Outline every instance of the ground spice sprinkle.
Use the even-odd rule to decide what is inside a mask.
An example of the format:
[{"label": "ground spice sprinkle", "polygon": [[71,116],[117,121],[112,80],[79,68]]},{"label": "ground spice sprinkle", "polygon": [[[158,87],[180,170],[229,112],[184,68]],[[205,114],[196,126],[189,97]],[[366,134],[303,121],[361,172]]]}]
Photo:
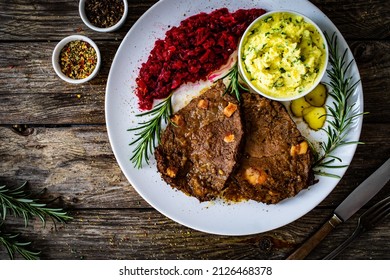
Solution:
[{"label": "ground spice sprinkle", "polygon": [[75,40],[65,45],[60,54],[60,64],[62,73],[63,73],[70,78],[75,79],[83,79],[88,77],[94,70],[96,66],[97,62],[97,55],[95,49],[88,43],[84,41],[80,40]]},{"label": "ground spice sprinkle", "polygon": [[123,15],[124,11],[124,5],[123,0],[88,0],[85,4],[85,9],[86,15],[88,19],[91,23],[97,27],[102,28],[107,28],[112,26],[116,24],[120,20]]}]

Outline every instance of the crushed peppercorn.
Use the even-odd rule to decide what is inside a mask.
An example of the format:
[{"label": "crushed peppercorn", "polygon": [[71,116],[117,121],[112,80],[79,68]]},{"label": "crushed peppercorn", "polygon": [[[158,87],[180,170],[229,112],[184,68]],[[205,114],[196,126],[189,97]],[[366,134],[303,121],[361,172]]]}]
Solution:
[{"label": "crushed peppercorn", "polygon": [[60,64],[62,73],[63,73],[70,78],[75,79],[83,79],[89,76],[94,70],[96,66],[97,62],[97,55],[95,49],[88,43],[84,41],[80,40],[76,40],[70,42],[64,46],[60,53]]},{"label": "crushed peppercorn", "polygon": [[124,12],[124,5],[123,0],[88,0],[85,4],[85,9],[86,15],[89,21],[95,26],[101,28],[107,28],[112,26],[116,24],[121,18]]}]

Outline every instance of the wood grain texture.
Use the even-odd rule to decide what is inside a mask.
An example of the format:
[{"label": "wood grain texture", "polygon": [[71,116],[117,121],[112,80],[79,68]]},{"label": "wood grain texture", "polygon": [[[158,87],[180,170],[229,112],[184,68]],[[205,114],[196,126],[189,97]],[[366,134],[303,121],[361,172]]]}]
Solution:
[{"label": "wood grain texture", "polygon": [[327,0],[323,1],[319,0],[312,0],[311,2],[319,8],[328,16],[341,32],[347,41],[364,38],[365,39],[385,40],[390,38],[390,19],[388,15],[390,8],[390,2],[378,0],[360,1],[349,0],[345,1],[331,0]]},{"label": "wood grain texture", "polygon": [[76,33],[88,36],[95,40],[103,39],[104,40],[116,40],[123,37],[139,17],[150,7],[158,1],[147,0],[143,1],[129,0],[129,13],[125,24],[116,33],[97,33],[88,28],[82,21],[79,15],[78,8],[79,0],[16,0],[8,1],[0,1],[0,20],[3,26],[0,30],[0,41],[46,41],[51,40],[58,41],[64,37]]},{"label": "wood grain texture", "polygon": [[58,197],[69,207],[76,207],[83,208],[87,207],[96,208],[105,207],[109,208],[116,207],[144,207],[148,205],[142,201],[135,191],[128,183],[115,160],[110,147],[105,126],[80,126],[78,127],[44,128],[37,127],[32,129],[32,134],[25,136],[18,135],[11,128],[0,128],[0,151],[3,163],[1,167],[0,178],[18,178],[23,181],[29,181],[33,191],[46,190],[48,200]]},{"label": "wood grain texture", "polygon": [[334,228],[342,222],[336,215],[334,215],[325,223],[313,234],[291,254],[286,258],[289,260],[302,260],[306,258],[328,235],[334,230]]},{"label": "wood grain texture", "polygon": [[[129,14],[126,23],[118,32],[105,34],[94,32],[84,25],[78,13],[78,0],[73,0],[69,1],[59,0],[43,1],[45,0],[14,0],[0,2],[0,19],[4,26],[0,31],[0,37],[2,41],[18,40],[31,41],[39,40],[43,41],[50,40],[60,40],[64,35],[76,33],[84,34],[90,36],[94,39],[112,40],[118,37],[123,37],[135,21],[150,7],[158,1],[152,0],[141,1],[129,0]],[[336,0],[312,0],[311,2],[319,8],[331,19],[341,32],[348,40],[352,40],[364,38],[375,39],[389,39],[390,35],[390,31],[388,27],[390,24],[388,13],[390,9],[390,5],[389,1],[374,0],[364,1],[345,0],[341,2]],[[51,25],[49,29],[45,24],[48,21]]]},{"label": "wood grain texture", "polygon": [[56,43],[45,43],[37,42],[27,44],[23,42],[15,43],[0,43],[0,48],[4,54],[0,59],[0,101],[2,105],[0,111],[0,122],[9,124],[20,123],[59,124],[86,124],[105,123],[104,110],[105,88],[109,69],[120,42],[113,42],[96,42],[101,49],[102,65],[97,77],[89,83],[78,85],[68,84],[57,77],[51,63],[51,55]]},{"label": "wood grain texture", "polygon": [[[130,209],[121,211],[115,210],[103,210],[77,211],[72,213],[75,219],[66,225],[57,225],[57,230],[51,225],[43,229],[39,221],[33,222],[24,232],[24,237],[35,240],[34,247],[44,251],[48,257],[54,254],[60,259],[106,259],[108,254],[113,259],[248,259],[281,258],[284,252],[291,250],[294,241],[292,236],[282,229],[270,233],[241,237],[234,237],[210,235],[189,229],[174,222],[164,217],[160,214],[152,210],[137,211]],[[9,231],[18,226],[17,222],[9,224]],[[81,232],[77,236],[73,235],[75,231]],[[0,258],[5,255],[0,253]]]},{"label": "wood grain texture", "polygon": [[[39,221],[34,221],[26,228],[22,230],[22,237],[26,240],[34,240],[33,249],[43,251],[42,259],[49,259],[54,258],[59,259],[108,259],[136,259],[238,259],[282,259],[318,227],[318,223],[327,219],[330,211],[315,210],[299,220],[273,231],[260,234],[234,237],[205,234],[179,225],[158,213],[152,210],[112,210],[100,210],[76,211],[71,213],[75,219],[67,224],[48,224],[44,229]],[[373,231],[368,232],[356,241],[338,257],[344,259],[390,259],[386,255],[387,241],[390,237],[390,231],[386,231],[388,225],[382,224]],[[353,231],[357,221],[352,221],[335,230],[309,255],[308,259],[319,259],[325,256],[329,250],[343,241],[347,234]],[[21,227],[17,220],[8,223],[8,231]],[[364,238],[370,237],[371,243],[369,247],[364,245]],[[5,252],[0,251],[0,259],[6,257]]]},{"label": "wood grain texture", "polygon": [[[361,139],[366,144],[358,146],[352,162],[345,175],[329,196],[314,209],[299,219],[281,228],[260,234],[237,237],[212,235],[187,228],[167,218],[155,210],[141,198],[122,173],[111,150],[107,135],[104,112],[105,90],[109,70],[116,51],[127,32],[142,14],[157,1],[129,1],[129,14],[124,26],[115,33],[97,33],[87,28],[82,22],[78,14],[78,0],[2,0],[0,4],[0,185],[16,186],[25,181],[29,181],[28,188],[33,194],[40,194],[41,200],[66,208],[75,219],[66,224],[49,224],[44,228],[38,220],[32,221],[26,229],[19,219],[7,219],[6,226],[8,230],[22,233],[22,238],[33,241],[32,248],[43,251],[42,258],[49,259],[284,259],[318,229],[331,215],[334,208],[367,177],[390,156],[390,40],[390,1],[384,0],[337,0],[311,1],[329,17],[346,39],[358,65],[364,92],[364,110],[370,113],[364,117]],[[102,54],[103,64],[98,76],[88,83],[76,86],[65,83],[56,76],[51,65],[51,54],[58,41],[71,34],[80,34],[88,36],[96,42]],[[363,234],[348,247],[338,258],[343,259],[390,259],[390,224],[388,219],[372,230]],[[344,240],[354,229],[358,216],[369,206],[390,194],[389,182],[377,196],[355,215],[328,235],[307,258],[319,260]],[[7,259],[7,253],[0,246],[0,259]]]}]

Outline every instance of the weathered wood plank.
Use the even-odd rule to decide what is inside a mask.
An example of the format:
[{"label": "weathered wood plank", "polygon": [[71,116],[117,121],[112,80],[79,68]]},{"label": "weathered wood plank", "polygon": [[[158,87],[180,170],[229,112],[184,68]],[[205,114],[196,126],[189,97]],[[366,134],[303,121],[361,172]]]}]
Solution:
[{"label": "weathered wood plank", "polygon": [[[295,222],[275,230],[261,234],[231,237],[227,236],[211,235],[187,228],[172,221],[153,210],[130,210],[99,210],[77,211],[71,213],[75,219],[66,224],[57,224],[56,230],[50,222],[44,229],[39,221],[34,221],[25,229],[19,220],[11,219],[7,224],[7,230],[22,232],[22,237],[28,240],[33,240],[32,248],[42,251],[42,258],[47,259],[192,259],[284,259],[327,219],[331,212],[327,210],[315,210]],[[390,259],[390,253],[387,240],[390,238],[389,221],[385,221],[373,230],[366,233],[354,242],[339,258],[345,259]],[[323,257],[334,247],[345,239],[353,230],[356,224],[356,216],[352,220],[340,226],[333,232],[309,255],[308,259],[319,259]],[[7,259],[5,251],[0,248],[0,259]],[[364,242],[370,237],[369,252]]]},{"label": "weathered wood plank", "polygon": [[327,15],[337,27],[346,39],[348,42],[357,38],[376,39],[390,39],[390,30],[384,27],[390,25],[389,13],[390,11],[390,2],[388,1],[375,0],[369,1],[360,1],[348,0],[346,1],[330,0],[323,1],[319,0],[310,0],[315,5]]},{"label": "weathered wood plank", "polygon": [[0,44],[0,105],[1,103],[0,116],[1,123],[38,123],[42,124],[75,123],[104,123],[104,107],[105,87],[109,70],[117,48],[119,44],[118,40],[113,42],[101,42],[96,44],[104,46],[101,50],[102,58],[102,66],[96,78],[88,83],[80,85],[68,84],[57,77],[51,64],[51,55],[56,43],[6,43]]},{"label": "weathered wood plank", "polygon": [[8,180],[12,178],[19,182],[28,181],[35,191],[47,189],[48,200],[59,196],[67,207],[147,207],[147,204],[143,202],[135,191],[128,183],[116,162],[109,144],[105,126],[79,126],[81,127],[43,128],[33,128],[31,136],[23,136],[16,134],[9,128],[0,128],[0,143],[1,165],[0,178],[12,185],[17,184]]},{"label": "weathered wood plank", "polygon": [[[78,13],[78,1],[49,0],[15,0],[13,1],[4,1],[0,3],[0,21],[4,23],[4,27],[0,29],[0,40],[25,40],[29,41],[36,40],[59,40],[63,36],[69,35],[75,33],[79,33],[91,36],[95,39],[114,39],[118,36],[123,37],[130,28],[146,10],[158,1],[153,0],[143,1],[137,1],[133,0],[129,1],[130,8],[128,17],[126,23],[121,29],[114,33],[105,34],[94,32],[84,25]],[[370,1],[356,0],[341,1],[331,0],[322,1],[318,0],[312,0],[311,2],[322,10],[333,22],[347,39],[351,40],[364,38],[371,39],[388,39],[390,35],[389,29],[384,27],[390,25],[390,21],[388,15],[390,11],[390,3],[386,1],[374,0]],[[43,23],[51,22],[49,27]]]},{"label": "weathered wood plank", "polygon": [[79,15],[78,8],[79,1],[75,0],[68,1],[60,0],[15,0],[13,1],[4,1],[0,2],[0,21],[4,25],[0,29],[0,41],[7,41],[19,40],[26,41],[34,41],[39,40],[43,41],[52,40],[59,40],[66,36],[77,33],[91,37],[94,39],[115,40],[119,37],[123,37],[130,28],[147,9],[158,1],[152,0],[138,1],[132,0],[128,1],[130,6],[127,19],[125,23],[118,31],[111,33],[98,33],[88,28],[82,21]]},{"label": "weathered wood plank", "polygon": [[350,47],[356,61],[360,74],[363,88],[364,102],[364,110],[371,114],[366,115],[364,119],[366,123],[371,122],[389,122],[390,110],[388,109],[390,105],[390,79],[388,78],[390,75],[390,51],[388,42],[376,41],[373,45],[371,41],[350,42]]},{"label": "weathered wood plank", "polygon": [[[1,158],[0,181],[9,185],[13,185],[29,180],[32,191],[38,192],[44,188],[47,189],[46,198],[50,200],[59,196],[65,206],[71,208],[129,208],[150,207],[136,192],[127,181],[115,160],[109,144],[105,126],[72,126],[70,127],[32,127],[29,136],[22,136],[13,132],[9,127],[0,127],[0,152]],[[324,207],[331,207],[340,202],[360,183],[385,161],[390,153],[390,146],[388,139],[389,124],[368,124],[363,127],[361,140],[367,143],[358,147],[355,157],[348,171],[332,194],[320,205]],[[390,192],[389,183],[387,189]]]},{"label": "weathered wood plank", "polygon": [[[0,124],[101,124],[105,123],[104,110],[105,87],[110,66],[120,42],[116,41],[112,42],[98,41],[98,45],[102,46],[103,66],[97,77],[89,83],[81,85],[72,85],[62,81],[56,75],[51,65],[51,53],[55,46],[55,42],[49,43],[0,43]],[[388,110],[390,103],[390,56],[390,42],[384,41],[357,41],[351,43],[351,49],[355,56],[361,76],[364,93],[365,110],[372,113],[365,117],[365,122],[387,122],[390,118],[390,110]]]}]

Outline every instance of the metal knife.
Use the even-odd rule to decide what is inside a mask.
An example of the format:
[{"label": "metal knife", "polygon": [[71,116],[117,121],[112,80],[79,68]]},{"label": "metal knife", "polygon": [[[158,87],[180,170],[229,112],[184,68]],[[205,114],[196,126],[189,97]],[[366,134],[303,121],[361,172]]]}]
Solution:
[{"label": "metal knife", "polygon": [[286,259],[304,259],[327,235],[337,226],[347,220],[373,197],[377,194],[390,179],[390,157],[385,163],[364,181],[334,210],[333,216],[313,235],[295,251]]}]

